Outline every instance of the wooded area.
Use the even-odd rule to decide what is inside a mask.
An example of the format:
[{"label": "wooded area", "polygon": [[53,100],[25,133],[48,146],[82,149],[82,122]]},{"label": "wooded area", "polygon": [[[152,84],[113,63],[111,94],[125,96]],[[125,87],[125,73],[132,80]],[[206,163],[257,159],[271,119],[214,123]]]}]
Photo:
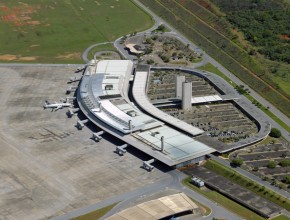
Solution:
[{"label": "wooded area", "polygon": [[212,2],[218,6],[227,16],[226,16],[230,23],[236,27],[244,33],[245,39],[251,42],[256,47],[258,52],[262,54],[267,58],[271,60],[280,61],[290,63],[290,7],[281,1],[267,0],[245,0],[241,1],[235,0],[228,1],[220,0],[212,0]]}]

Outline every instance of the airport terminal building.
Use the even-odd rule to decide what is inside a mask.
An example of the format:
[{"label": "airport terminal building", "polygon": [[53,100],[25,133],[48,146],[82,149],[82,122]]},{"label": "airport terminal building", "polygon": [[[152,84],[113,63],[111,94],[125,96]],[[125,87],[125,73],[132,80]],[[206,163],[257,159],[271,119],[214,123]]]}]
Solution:
[{"label": "airport terminal building", "polygon": [[[147,154],[153,158],[171,167],[178,168],[186,165],[203,161],[208,154],[217,151],[217,147],[210,144],[202,139],[196,140],[204,131],[163,112],[153,105],[148,99],[146,93],[148,79],[150,72],[150,67],[146,65],[136,67],[132,61],[128,60],[92,60],[87,66],[77,91],[77,101],[80,108],[87,118],[93,123],[104,131]],[[190,96],[189,102],[193,101]]]},{"label": "airport terminal building", "polygon": [[[206,155],[216,150],[194,139],[194,136],[201,134],[203,131],[172,117],[173,123],[167,123],[171,118],[166,118],[166,114],[156,108],[147,101],[143,99],[138,101],[138,106],[128,98],[129,88],[129,83],[134,83],[134,78],[140,78],[139,82],[146,81],[142,75],[145,71],[135,71],[133,62],[129,60],[109,60],[95,61],[93,60],[87,68],[82,78],[77,94],[77,100],[80,108],[89,120],[105,131],[120,139],[126,143],[138,149],[171,167],[179,167],[204,160]],[[132,91],[134,97],[138,98],[141,94],[145,94],[145,90],[141,91],[144,87],[135,84]],[[147,113],[151,108],[156,118]],[[172,127],[174,123],[177,127]]]}]

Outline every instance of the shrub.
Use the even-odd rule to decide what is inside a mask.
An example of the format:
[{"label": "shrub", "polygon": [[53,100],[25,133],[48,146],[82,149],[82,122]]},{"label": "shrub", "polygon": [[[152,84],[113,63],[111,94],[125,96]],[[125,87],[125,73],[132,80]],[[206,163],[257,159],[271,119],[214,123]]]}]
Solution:
[{"label": "shrub", "polygon": [[269,161],[269,163],[267,165],[268,168],[273,169],[275,168],[277,164],[276,163],[275,161]]},{"label": "shrub", "polygon": [[281,166],[284,167],[290,166],[290,160],[283,160],[279,162],[280,167]]},{"label": "shrub", "polygon": [[161,26],[160,24],[156,30],[158,31],[165,32],[166,28],[162,23]]},{"label": "shrub", "polygon": [[286,184],[290,184],[290,175],[288,175],[284,177],[283,182],[288,183]]},{"label": "shrub", "polygon": [[270,134],[268,134],[272,137],[277,138],[281,137],[281,133],[280,130],[279,130],[276,128],[272,128]]},{"label": "shrub", "polygon": [[231,161],[232,165],[237,166],[241,166],[243,164],[243,160],[239,158],[236,158]]}]

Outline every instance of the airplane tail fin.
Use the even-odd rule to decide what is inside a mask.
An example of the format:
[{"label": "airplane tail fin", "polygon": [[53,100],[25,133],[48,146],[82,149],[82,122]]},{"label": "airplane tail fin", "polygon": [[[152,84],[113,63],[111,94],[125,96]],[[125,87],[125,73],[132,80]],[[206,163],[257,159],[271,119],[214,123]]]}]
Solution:
[{"label": "airplane tail fin", "polygon": [[45,102],[45,103],[43,107],[45,109],[48,107],[46,106],[50,104],[49,103],[46,99]]}]

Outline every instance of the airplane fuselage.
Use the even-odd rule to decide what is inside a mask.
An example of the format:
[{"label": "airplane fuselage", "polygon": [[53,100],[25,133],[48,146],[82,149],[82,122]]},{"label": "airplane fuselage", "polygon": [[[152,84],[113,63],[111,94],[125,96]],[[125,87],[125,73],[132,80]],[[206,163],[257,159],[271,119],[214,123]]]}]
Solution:
[{"label": "airplane fuselage", "polygon": [[71,103],[59,103],[47,104],[47,103],[43,106],[46,110],[46,108],[51,108],[56,110],[60,109],[64,107],[70,107],[72,106]]}]

